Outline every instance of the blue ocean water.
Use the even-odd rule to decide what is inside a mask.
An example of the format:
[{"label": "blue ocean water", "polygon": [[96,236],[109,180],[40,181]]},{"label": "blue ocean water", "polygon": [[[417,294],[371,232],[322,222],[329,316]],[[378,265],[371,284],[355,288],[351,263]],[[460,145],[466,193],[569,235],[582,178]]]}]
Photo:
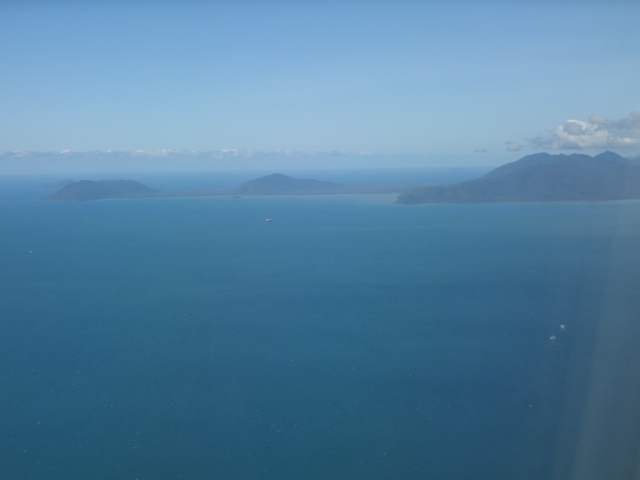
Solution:
[{"label": "blue ocean water", "polygon": [[[640,202],[398,206],[391,195],[152,199],[65,203],[36,201],[44,192],[34,189],[40,178],[2,179],[0,221],[0,477],[14,480],[337,479],[635,479],[640,443],[640,297]],[[165,177],[161,186],[188,183],[188,178]],[[241,177],[229,174],[215,188]]]}]

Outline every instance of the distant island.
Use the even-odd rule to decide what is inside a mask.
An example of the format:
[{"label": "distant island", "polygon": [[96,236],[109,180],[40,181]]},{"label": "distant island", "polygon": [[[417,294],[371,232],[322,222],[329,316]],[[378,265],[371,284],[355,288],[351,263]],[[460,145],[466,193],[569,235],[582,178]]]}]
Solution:
[{"label": "distant island", "polygon": [[64,186],[59,190],[54,193],[43,198],[43,200],[58,201],[82,201],[106,199],[146,197],[155,195],[160,192],[141,183],[130,180],[113,180],[93,181],[87,180],[75,181],[65,180]]},{"label": "distant island", "polygon": [[469,203],[599,201],[633,199],[640,199],[640,163],[632,159],[626,159],[615,153],[607,151],[593,157],[584,154],[556,155],[541,153],[526,156],[515,162],[498,167],[480,178],[450,185],[422,187],[399,196],[396,203],[403,204],[436,203]]},{"label": "distant island", "polygon": [[274,173],[244,183],[236,188],[225,190],[198,190],[164,191],[153,189],[141,183],[129,180],[92,181],[88,180],[77,181],[65,180],[60,189],[54,193],[42,199],[50,201],[83,201],[108,199],[174,197],[229,196],[239,198],[243,195],[303,195],[336,194],[397,193],[407,192],[425,184],[384,184],[350,185],[312,179],[298,179],[278,173]]},{"label": "distant island", "polygon": [[422,183],[406,184],[402,183],[388,184],[344,184],[327,181],[321,181],[313,179],[297,179],[283,174],[275,173],[246,182],[228,193],[236,195],[309,195],[332,194],[357,194],[398,193],[409,192],[418,187],[427,185],[426,181]]},{"label": "distant island", "polygon": [[345,189],[346,185],[327,181],[321,181],[313,179],[298,179],[278,173],[274,173],[245,183],[234,189],[234,194],[245,195],[271,195],[294,194],[312,194],[343,193]]}]

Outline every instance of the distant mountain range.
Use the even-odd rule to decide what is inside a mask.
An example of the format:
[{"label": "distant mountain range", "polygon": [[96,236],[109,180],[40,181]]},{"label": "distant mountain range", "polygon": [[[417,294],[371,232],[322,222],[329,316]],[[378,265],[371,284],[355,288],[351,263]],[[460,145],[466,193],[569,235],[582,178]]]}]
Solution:
[{"label": "distant mountain range", "polygon": [[497,168],[477,179],[451,185],[424,187],[399,195],[397,203],[402,204],[431,203],[465,203],[595,201],[633,199],[640,198],[640,162],[634,159],[626,159],[609,150],[593,157],[584,154],[556,155],[541,153],[526,156],[517,161]]}]

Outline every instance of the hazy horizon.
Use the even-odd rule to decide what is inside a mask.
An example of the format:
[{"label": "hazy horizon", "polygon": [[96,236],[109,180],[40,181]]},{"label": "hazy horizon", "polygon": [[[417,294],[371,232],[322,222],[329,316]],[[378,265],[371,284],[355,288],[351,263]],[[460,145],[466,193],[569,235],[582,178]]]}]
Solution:
[{"label": "hazy horizon", "polygon": [[55,174],[97,174],[150,172],[148,173],[239,171],[271,171],[284,170],[291,171],[322,170],[387,169],[422,169],[493,168],[517,159],[490,159],[485,157],[486,162],[481,164],[474,163],[468,156],[402,155],[385,155],[314,152],[316,153],[294,152],[262,152],[222,151],[212,152],[177,151],[84,152],[0,152],[0,175]]},{"label": "hazy horizon", "polygon": [[[249,171],[258,172],[296,172],[332,170],[450,170],[487,171],[518,160],[527,155],[517,154],[498,156],[485,156],[486,163],[475,163],[472,156],[402,155],[386,155],[313,152],[263,152],[230,150],[209,152],[161,150],[157,151],[110,152],[90,151],[36,152],[0,152],[0,175],[23,175],[36,174],[59,175],[95,175],[153,173],[204,173]],[[596,155],[603,152],[599,150],[593,152],[579,151],[580,154]]]}]

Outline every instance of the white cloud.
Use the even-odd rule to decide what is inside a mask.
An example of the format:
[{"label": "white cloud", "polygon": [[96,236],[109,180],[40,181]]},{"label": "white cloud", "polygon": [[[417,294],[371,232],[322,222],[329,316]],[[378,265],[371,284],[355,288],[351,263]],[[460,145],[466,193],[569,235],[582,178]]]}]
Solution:
[{"label": "white cloud", "polygon": [[570,119],[555,127],[551,133],[545,137],[540,136],[530,140],[533,145],[544,148],[563,149],[608,148],[619,148],[640,146],[640,113],[634,111],[626,118],[619,120],[610,120],[599,114],[589,116],[588,121]]},{"label": "white cloud", "polygon": [[160,149],[146,150],[142,149],[138,149],[133,151],[133,155],[136,155],[150,157],[164,157],[173,155],[180,152],[178,150],[166,149]]},{"label": "white cloud", "polygon": [[518,151],[522,149],[522,146],[519,144],[512,142],[506,142],[506,147],[508,151]]},{"label": "white cloud", "polygon": [[488,150],[481,146],[479,146],[474,149],[475,154],[476,153],[483,153],[488,152],[486,151]]}]

